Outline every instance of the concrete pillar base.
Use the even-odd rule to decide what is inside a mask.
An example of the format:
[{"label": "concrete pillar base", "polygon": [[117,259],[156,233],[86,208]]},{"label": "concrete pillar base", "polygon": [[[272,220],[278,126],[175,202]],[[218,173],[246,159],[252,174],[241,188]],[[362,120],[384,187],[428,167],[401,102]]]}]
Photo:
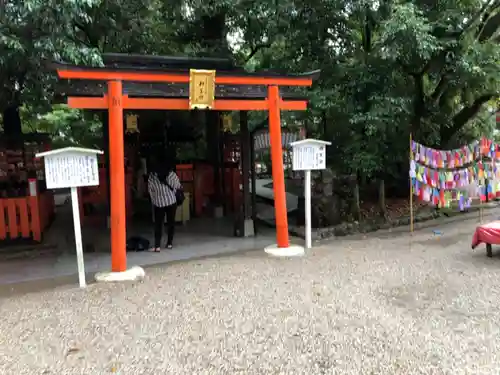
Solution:
[{"label": "concrete pillar base", "polygon": [[215,207],[214,208],[214,218],[222,218],[224,215],[224,208],[221,206],[217,206]]},{"label": "concrete pillar base", "polygon": [[103,272],[95,274],[95,282],[110,282],[131,281],[136,281],[144,279],[145,275],[144,269],[138,266],[135,266],[123,272]]},{"label": "concrete pillar base", "polygon": [[255,236],[255,234],[254,221],[251,219],[245,219],[243,225],[243,237],[250,237]]},{"label": "concrete pillar base", "polygon": [[296,245],[290,245],[289,247],[285,248],[279,248],[276,244],[268,246],[264,249],[267,254],[278,257],[296,257],[305,255],[304,247]]}]

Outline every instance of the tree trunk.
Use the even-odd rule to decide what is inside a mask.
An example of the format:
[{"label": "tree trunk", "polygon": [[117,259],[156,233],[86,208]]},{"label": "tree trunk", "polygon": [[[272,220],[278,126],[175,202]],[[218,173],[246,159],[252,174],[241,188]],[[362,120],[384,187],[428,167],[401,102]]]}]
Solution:
[{"label": "tree trunk", "polygon": [[356,221],[359,221],[361,217],[360,198],[359,188],[359,184],[357,176],[356,177],[353,181],[353,199],[351,207],[351,212],[353,216]]},{"label": "tree trunk", "polygon": [[450,127],[445,128],[440,132],[441,142],[440,146],[443,148],[447,147],[450,142],[455,135],[481,110],[482,106],[490,100],[495,97],[495,94],[486,94],[479,97],[469,106],[462,108],[452,119],[452,123]]},{"label": "tree trunk", "polygon": [[19,106],[8,106],[3,112],[3,120],[4,134],[7,136],[17,135],[21,135],[22,133],[21,121],[19,111]]},{"label": "tree trunk", "polygon": [[322,117],[321,115],[322,120],[323,134],[323,138],[324,140],[328,140],[329,139],[328,130],[328,123],[326,113],[326,111],[322,111]]},{"label": "tree trunk", "polygon": [[226,57],[230,58],[232,55],[227,39],[227,31],[226,22],[227,14],[225,10],[222,10],[215,14],[203,15],[199,21],[198,25],[201,38],[198,39],[204,51],[205,55],[217,57]]},{"label": "tree trunk", "polygon": [[386,206],[385,185],[385,181],[386,180],[382,179],[379,182],[379,189],[378,194],[379,192],[378,200],[379,208],[381,216],[386,220],[388,219],[387,207]]},{"label": "tree trunk", "polygon": [[413,74],[414,83],[415,87],[415,95],[413,99],[413,113],[411,122],[410,127],[410,132],[414,134],[419,131],[421,127],[422,117],[424,116],[425,108],[425,102],[423,76],[422,74]]}]

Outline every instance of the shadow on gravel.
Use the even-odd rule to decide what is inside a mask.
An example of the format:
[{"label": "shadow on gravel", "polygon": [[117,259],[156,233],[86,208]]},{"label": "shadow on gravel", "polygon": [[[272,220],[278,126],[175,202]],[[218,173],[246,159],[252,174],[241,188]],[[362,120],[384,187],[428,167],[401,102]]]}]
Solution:
[{"label": "shadow on gravel", "polygon": [[485,245],[483,244],[476,248],[477,249],[472,250],[470,246],[467,247],[466,251],[460,252],[455,259],[461,262],[467,262],[479,268],[483,268],[494,269],[498,270],[500,266],[500,246],[493,246],[493,258],[487,258],[486,253]]},{"label": "shadow on gravel", "polygon": [[461,242],[467,242],[468,239],[471,239],[471,235],[467,233],[463,233],[456,235],[442,236],[434,235],[431,233],[427,239],[419,240],[413,240],[413,244],[421,245],[425,246],[444,247],[448,247],[453,246]]},{"label": "shadow on gravel", "polygon": [[[78,274],[66,276],[55,278],[32,280],[20,283],[4,284],[0,284],[0,299],[32,293],[37,293],[55,289],[58,288],[62,288],[69,289],[78,288]],[[89,274],[87,277],[87,284],[93,283],[93,275]]]}]

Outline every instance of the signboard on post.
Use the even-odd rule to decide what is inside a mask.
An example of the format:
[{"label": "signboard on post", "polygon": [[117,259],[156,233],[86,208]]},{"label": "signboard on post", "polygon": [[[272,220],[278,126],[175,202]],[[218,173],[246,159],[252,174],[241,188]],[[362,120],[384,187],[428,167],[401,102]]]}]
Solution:
[{"label": "signboard on post", "polygon": [[297,171],[318,170],[322,170],[326,168],[326,146],[332,144],[329,142],[311,139],[306,139],[291,143],[293,150],[293,169]]},{"label": "signboard on post", "polygon": [[77,187],[94,186],[99,185],[99,175],[97,155],[104,152],[97,150],[73,147],[69,147],[35,154],[37,158],[44,158],[46,181],[47,189],[71,188],[72,205],[77,259],[79,279],[79,283],[82,288],[86,286],[80,218]]},{"label": "signboard on post", "polygon": [[309,249],[312,247],[311,224],[311,170],[322,170],[326,168],[326,146],[331,145],[331,142],[313,139],[305,139],[289,144],[292,146],[293,152],[292,166],[294,171],[304,171],[305,175],[304,184],[305,216],[305,226],[306,248]]},{"label": "signboard on post", "polygon": [[47,189],[53,189],[89,186],[95,186],[99,185],[99,176],[97,158],[97,151],[91,153],[85,149],[71,148],[66,148],[40,153],[36,157],[44,157]]}]

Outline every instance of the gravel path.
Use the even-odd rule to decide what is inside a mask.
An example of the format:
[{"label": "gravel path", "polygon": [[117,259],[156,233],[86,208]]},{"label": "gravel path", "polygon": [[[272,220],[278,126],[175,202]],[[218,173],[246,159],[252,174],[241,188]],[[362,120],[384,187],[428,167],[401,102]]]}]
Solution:
[{"label": "gravel path", "polygon": [[344,239],[315,249],[313,253],[303,259],[271,259],[261,251],[219,259],[208,259],[148,270],[147,278],[142,284],[92,285],[85,291],[70,287],[1,299],[0,340],[0,374],[214,374],[454,374],[499,374],[500,367],[500,253],[494,259],[487,259],[483,248],[476,252],[470,251],[470,239],[475,223],[470,221],[441,227],[444,236],[434,237],[429,229],[416,233],[410,249],[408,235],[370,236],[365,239]]}]

